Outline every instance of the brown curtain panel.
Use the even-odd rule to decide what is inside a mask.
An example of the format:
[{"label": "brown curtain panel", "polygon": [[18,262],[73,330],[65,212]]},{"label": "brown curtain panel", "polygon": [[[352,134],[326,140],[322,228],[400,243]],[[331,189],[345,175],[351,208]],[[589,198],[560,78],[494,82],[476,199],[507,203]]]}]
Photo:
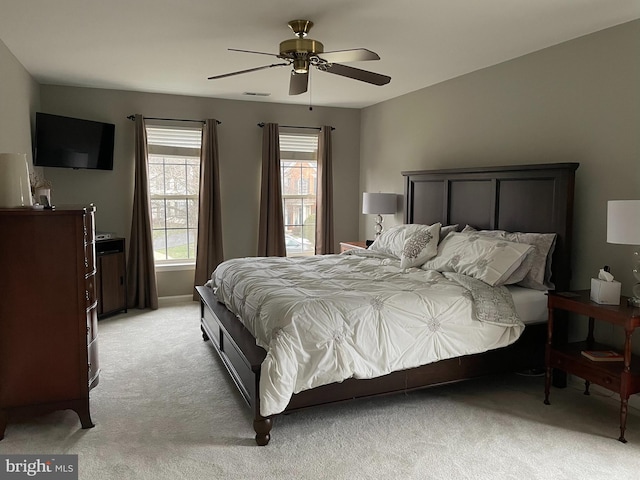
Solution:
[{"label": "brown curtain panel", "polygon": [[[194,287],[206,283],[214,269],[223,261],[223,247],[221,221],[219,162],[217,132],[217,123],[215,119],[208,119],[204,124],[202,136],[199,194],[199,208],[196,262]],[[199,298],[194,290],[194,301]]]},{"label": "brown curtain panel", "polygon": [[329,126],[323,126],[319,135],[318,148],[317,177],[316,214],[316,237],[315,254],[329,254],[334,253],[333,189],[332,156],[332,128]]},{"label": "brown curtain panel", "polygon": [[266,123],[263,128],[262,169],[260,215],[258,250],[258,256],[286,256],[286,252],[280,176],[280,162],[279,129],[278,124]]},{"label": "brown curtain panel", "polygon": [[158,309],[158,300],[153,251],[153,246],[151,230],[151,214],[148,187],[148,173],[147,140],[144,118],[140,115],[135,115],[134,138],[135,179],[132,217],[127,270],[127,307]]}]

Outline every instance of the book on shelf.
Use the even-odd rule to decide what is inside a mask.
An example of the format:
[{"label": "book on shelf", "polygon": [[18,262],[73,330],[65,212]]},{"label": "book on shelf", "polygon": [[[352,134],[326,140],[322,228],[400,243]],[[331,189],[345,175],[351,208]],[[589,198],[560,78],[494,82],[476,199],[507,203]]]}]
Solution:
[{"label": "book on shelf", "polygon": [[619,353],[612,350],[582,350],[582,355],[589,359],[593,361],[601,361],[605,362],[610,361],[623,361],[624,357]]}]

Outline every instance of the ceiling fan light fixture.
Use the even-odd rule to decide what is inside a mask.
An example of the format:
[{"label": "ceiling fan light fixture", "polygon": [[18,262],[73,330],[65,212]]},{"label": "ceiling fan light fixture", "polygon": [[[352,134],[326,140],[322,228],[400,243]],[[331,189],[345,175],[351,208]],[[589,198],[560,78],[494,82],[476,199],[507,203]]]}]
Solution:
[{"label": "ceiling fan light fixture", "polygon": [[296,73],[308,73],[309,67],[309,62],[307,59],[301,58],[296,58],[293,62],[293,71]]}]

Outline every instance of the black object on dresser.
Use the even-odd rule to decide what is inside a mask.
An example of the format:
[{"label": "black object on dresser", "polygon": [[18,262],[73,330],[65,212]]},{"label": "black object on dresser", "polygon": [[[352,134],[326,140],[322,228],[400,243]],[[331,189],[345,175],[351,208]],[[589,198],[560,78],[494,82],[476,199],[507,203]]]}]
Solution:
[{"label": "black object on dresser", "polygon": [[97,384],[99,379],[94,222],[95,206],[80,208],[58,208],[54,210],[0,209],[0,263],[2,270],[0,277],[0,290],[2,297],[0,304],[0,439],[3,438],[7,423],[14,418],[39,414],[57,410],[72,409],[78,414],[83,428],[93,428],[89,407],[89,390]]},{"label": "black object on dresser", "polygon": [[108,315],[127,311],[126,278],[125,238],[111,238],[108,239],[96,241],[97,269],[97,287],[98,305],[97,309],[98,317],[102,318]]}]

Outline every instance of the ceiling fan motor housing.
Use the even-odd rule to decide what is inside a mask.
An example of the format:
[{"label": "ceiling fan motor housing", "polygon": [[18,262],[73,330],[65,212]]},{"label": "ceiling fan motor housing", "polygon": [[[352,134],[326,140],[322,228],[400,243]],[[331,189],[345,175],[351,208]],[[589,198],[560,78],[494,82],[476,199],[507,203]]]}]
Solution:
[{"label": "ceiling fan motor housing", "polygon": [[279,57],[282,58],[292,59],[294,64],[294,71],[297,73],[304,73],[308,72],[309,63],[310,57],[316,56],[323,53],[323,45],[321,42],[311,39],[303,38],[287,39],[280,43],[280,52]]}]

